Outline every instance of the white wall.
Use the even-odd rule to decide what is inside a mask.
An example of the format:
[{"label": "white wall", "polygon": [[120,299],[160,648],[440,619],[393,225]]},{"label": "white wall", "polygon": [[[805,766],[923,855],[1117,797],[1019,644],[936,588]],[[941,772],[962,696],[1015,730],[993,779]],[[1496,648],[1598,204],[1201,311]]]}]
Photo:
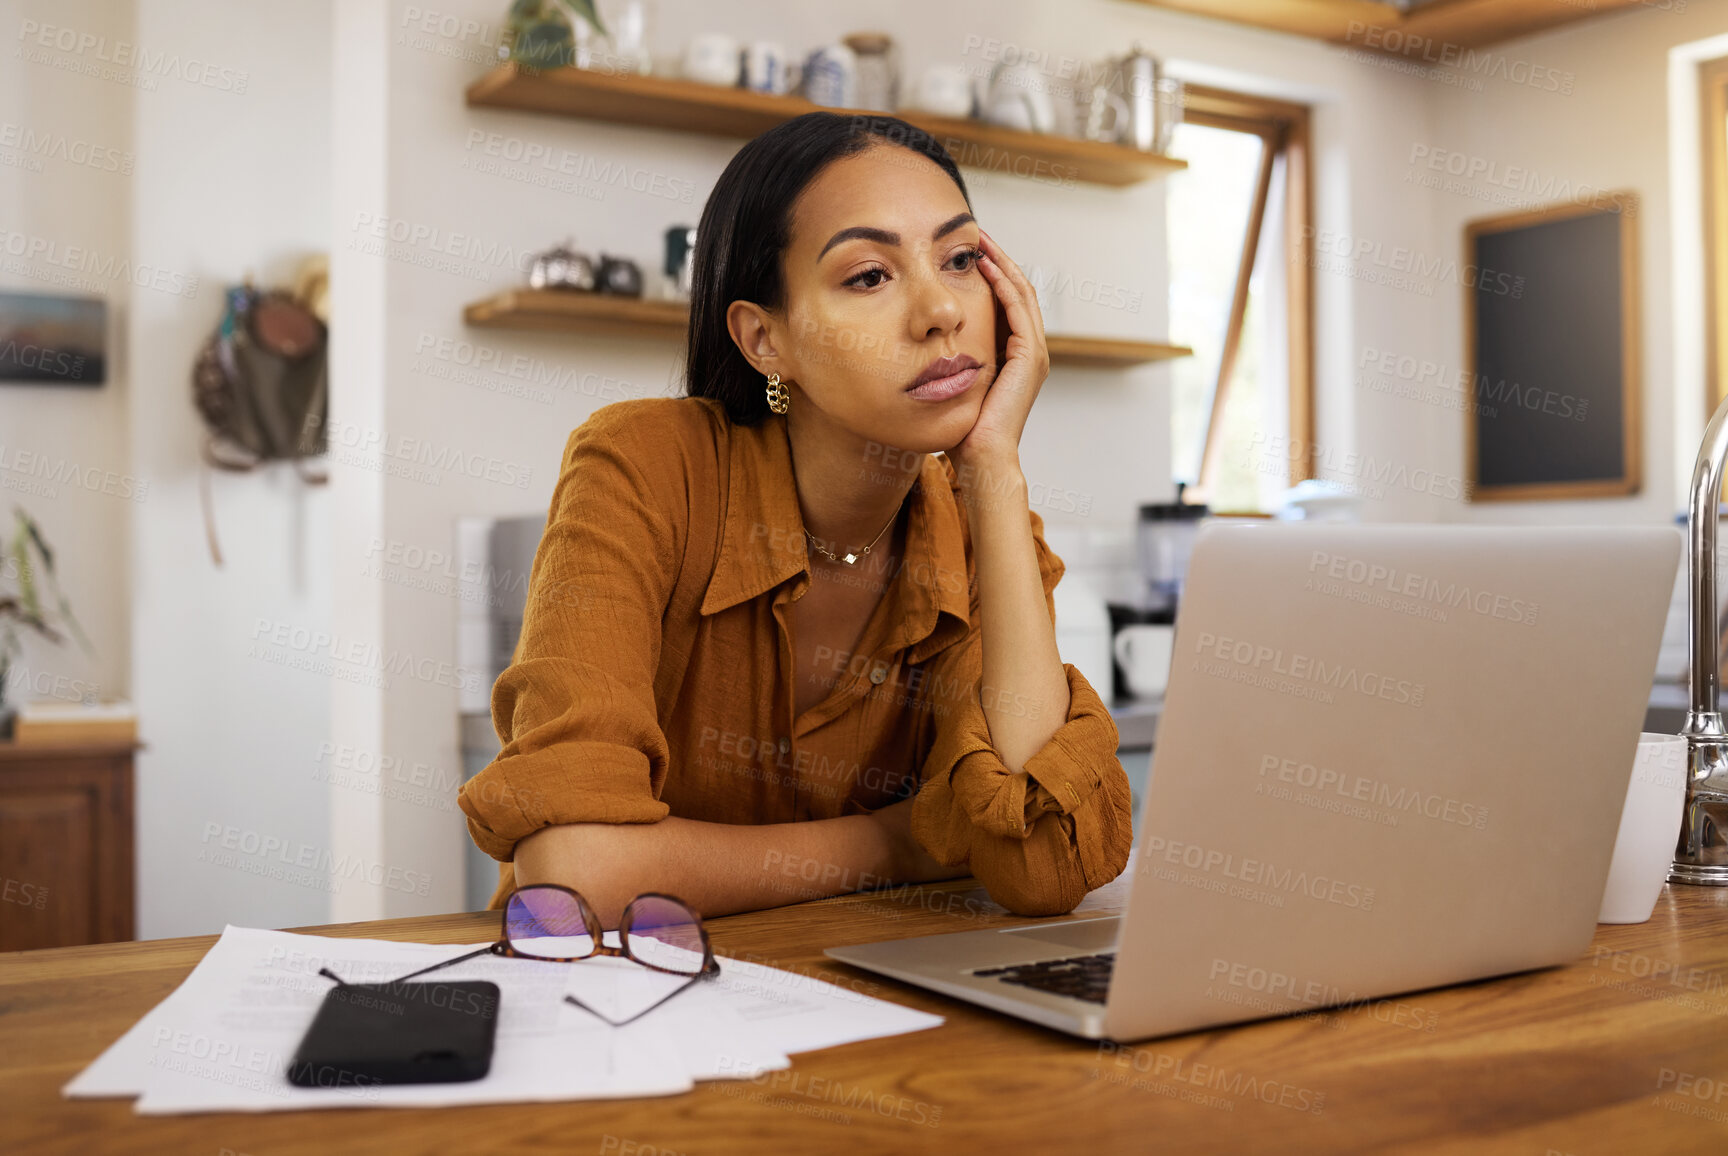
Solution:
[{"label": "white wall", "polygon": [[[53,659],[139,701],[147,749],[140,760],[141,934],[154,935],[452,909],[461,905],[464,828],[454,804],[458,759],[454,519],[464,515],[544,513],[568,431],[614,399],[674,392],[679,350],[649,343],[466,329],[462,305],[523,281],[527,255],[565,237],[657,267],[662,229],[693,222],[736,141],[465,107],[461,90],[494,61],[501,3],[451,0],[429,24],[388,0],[333,0],[329,6],[193,5],[186,0],[70,5],[0,0],[7,28],[31,18],[171,49],[248,75],[243,95],[166,78],[147,90],[27,62],[0,75],[0,120],[39,123],[136,153],[133,176],[0,166],[0,227],[117,251],[202,280],[191,298],[117,285],[117,381],[95,394],[0,390],[0,439],[114,464],[149,482],[144,503],[66,493],[33,506],[64,549],[78,607],[113,643],[93,665]],[[1695,0],[1683,14],[1647,8],[1506,46],[1508,55],[1576,73],[1569,98],[1489,78],[1479,94],[1460,90],[1457,76],[1410,74],[1348,50],[1108,0],[931,5],[892,0],[867,18],[901,39],[907,77],[940,60],[987,68],[1004,41],[1040,53],[1052,72],[1143,44],[1179,75],[1314,104],[1318,229],[1435,256],[1456,254],[1463,221],[1499,207],[1410,184],[1412,146],[1448,147],[1644,193],[1647,493],[1621,502],[1471,506],[1396,485],[1364,505],[1369,519],[1662,519],[1672,514],[1676,411],[1670,386],[1667,49],[1728,26],[1728,0]],[[312,248],[333,253],[332,487],[308,493],[284,471],[215,481],[227,569],[210,567],[198,507],[188,367],[218,311],[220,287],[249,269],[264,283],[284,276]],[[1324,461],[1356,452],[1455,477],[1463,472],[1461,415],[1359,386],[1357,363],[1371,347],[1457,364],[1461,289],[1453,282],[1384,287],[1369,261],[1317,271],[1318,438]],[[1119,373],[1054,370],[1022,447],[1029,478],[1058,495],[1040,510],[1054,534],[1121,545],[1136,505],[1170,495],[1166,367]],[[1020,261],[1141,291],[1138,313],[1065,297],[1052,313],[1052,331],[1164,337],[1164,186],[1065,189],[967,173],[979,215]],[[864,22],[851,6],[755,2],[718,15],[697,0],[659,0],[651,45],[660,58],[702,30],[774,37],[800,52]],[[210,860],[207,824],[286,849]],[[549,150],[551,169],[488,155],[489,142]],[[0,285],[36,284],[7,268]]]},{"label": "white wall", "polygon": [[[1512,86],[1474,94],[1455,87],[1437,90],[1430,136],[1408,135],[1409,143],[1454,151],[1507,168],[1513,166],[1584,189],[1637,191],[1641,295],[1644,486],[1630,498],[1561,502],[1481,503],[1446,511],[1461,519],[1502,522],[1668,522],[1685,507],[1685,487],[1701,432],[1705,392],[1700,361],[1685,365],[1675,357],[1681,328],[1701,333],[1702,287],[1697,218],[1702,197],[1697,185],[1676,189],[1671,184],[1677,149],[1696,154],[1697,133],[1670,133],[1670,49],[1728,32],[1728,2],[1696,0],[1676,8],[1637,8],[1572,27],[1496,46],[1498,52],[1573,76],[1570,95]],[[1448,244],[1459,245],[1465,221],[1512,210],[1483,198],[1495,190],[1479,179],[1464,192],[1438,190],[1428,194],[1438,234]],[[1457,366],[1463,341],[1461,294],[1451,293],[1438,301],[1427,349]],[[1465,454],[1462,418],[1431,423],[1422,440],[1461,470]],[[1675,253],[1685,253],[1694,281],[1675,285]],[[1392,445],[1409,445],[1417,432],[1412,424]],[[1680,111],[1689,113],[1697,91],[1693,87]],[[1675,220],[1676,204],[1690,219]]]},{"label": "white wall", "polygon": [[[131,251],[130,193],[135,156],[130,89],[43,65],[22,55],[21,33],[32,25],[65,25],[118,39],[131,39],[132,7],[92,1],[0,0],[0,28],[6,62],[0,69],[0,290],[105,297],[109,306],[108,380],[98,388],[0,385],[0,533],[10,540],[15,503],[37,519],[58,555],[62,583],[75,614],[96,648],[90,656],[71,643],[57,647],[27,634],[24,653],[4,690],[9,701],[126,694],[131,647],[127,599],[127,540],[134,508],[158,499],[130,473],[126,412],[130,390],[127,333],[128,306],[136,291],[117,262]],[[93,260],[92,272],[82,271],[75,245]],[[94,481],[94,489],[66,481],[72,477]],[[102,492],[110,472],[117,484]]]},{"label": "white wall", "polygon": [[291,647],[254,652],[277,624],[329,630],[331,590],[327,492],[306,489],[287,467],[214,478],[215,509],[225,567],[216,569],[207,550],[197,488],[199,419],[191,404],[189,373],[197,349],[220,317],[223,289],[250,271],[261,286],[289,279],[303,256],[329,247],[331,29],[328,8],[249,1],[212,7],[183,0],[139,0],[134,41],[231,70],[228,89],[163,76],[152,91],[135,91],[134,136],[138,159],[130,212],[135,258],[200,278],[196,297],[135,291],[127,330],[131,388],[129,437],[134,468],[150,481],[150,498],[134,510],[130,613],[135,642],[130,682],[146,745],[138,760],[139,935],[150,937],[219,930],[223,922],[287,927],[327,919],[326,874],[298,866],[328,847],[325,785],[313,776],[329,725],[330,679],[283,663]]}]

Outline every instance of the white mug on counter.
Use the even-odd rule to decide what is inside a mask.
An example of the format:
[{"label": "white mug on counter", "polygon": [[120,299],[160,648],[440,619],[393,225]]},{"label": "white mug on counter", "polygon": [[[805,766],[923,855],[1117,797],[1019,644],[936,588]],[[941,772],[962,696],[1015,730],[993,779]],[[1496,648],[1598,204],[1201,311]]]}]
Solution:
[{"label": "white mug on counter", "polygon": [[1116,632],[1113,644],[1115,658],[1122,668],[1129,692],[1136,697],[1152,697],[1162,694],[1167,687],[1172,660],[1175,629],[1174,625],[1130,624]]},{"label": "white mug on counter", "polygon": [[1688,757],[1687,740],[1682,736],[1642,732],[1631,772],[1598,919],[1602,923],[1639,923],[1650,920],[1676,850],[1685,795]]}]

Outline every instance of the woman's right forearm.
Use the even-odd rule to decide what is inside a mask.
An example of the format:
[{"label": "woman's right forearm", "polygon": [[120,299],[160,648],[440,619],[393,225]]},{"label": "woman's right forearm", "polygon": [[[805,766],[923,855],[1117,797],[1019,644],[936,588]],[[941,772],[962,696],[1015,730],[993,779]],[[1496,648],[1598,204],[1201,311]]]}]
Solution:
[{"label": "woman's right forearm", "polygon": [[880,813],[767,825],[733,825],[670,817],[651,824],[580,823],[543,828],[517,844],[513,863],[517,885],[557,883],[580,891],[608,928],[615,927],[624,906],[637,894],[655,890],[679,897],[707,917],[779,906],[887,884],[959,875],[964,869],[945,869],[907,844],[904,824]]}]

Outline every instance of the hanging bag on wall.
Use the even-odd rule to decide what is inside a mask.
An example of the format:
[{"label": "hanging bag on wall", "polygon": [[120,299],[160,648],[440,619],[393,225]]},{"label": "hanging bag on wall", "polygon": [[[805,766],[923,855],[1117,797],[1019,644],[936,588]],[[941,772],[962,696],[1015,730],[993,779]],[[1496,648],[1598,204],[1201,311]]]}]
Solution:
[{"label": "hanging bag on wall", "polygon": [[[225,312],[216,330],[200,349],[192,373],[194,401],[207,430],[200,452],[205,466],[233,472],[249,471],[274,461],[289,461],[307,484],[325,484],[328,474],[307,469],[305,459],[326,453],[327,387],[327,331],[323,320],[296,295],[282,290],[259,291],[248,281],[225,291]],[[222,565],[210,496],[209,471],[201,468],[201,491],[208,542],[214,563]]]}]

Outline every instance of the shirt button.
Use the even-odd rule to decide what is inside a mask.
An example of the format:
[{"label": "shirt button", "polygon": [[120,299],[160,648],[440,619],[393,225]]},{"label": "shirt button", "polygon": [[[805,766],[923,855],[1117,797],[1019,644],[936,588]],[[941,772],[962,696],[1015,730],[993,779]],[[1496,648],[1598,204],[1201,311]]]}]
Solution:
[{"label": "shirt button", "polygon": [[785,737],[781,737],[778,742],[778,749],[781,754],[787,753],[789,746],[789,741]]},{"label": "shirt button", "polygon": [[886,679],[888,671],[886,665],[879,664],[871,670],[869,678],[873,684],[880,684]]}]

